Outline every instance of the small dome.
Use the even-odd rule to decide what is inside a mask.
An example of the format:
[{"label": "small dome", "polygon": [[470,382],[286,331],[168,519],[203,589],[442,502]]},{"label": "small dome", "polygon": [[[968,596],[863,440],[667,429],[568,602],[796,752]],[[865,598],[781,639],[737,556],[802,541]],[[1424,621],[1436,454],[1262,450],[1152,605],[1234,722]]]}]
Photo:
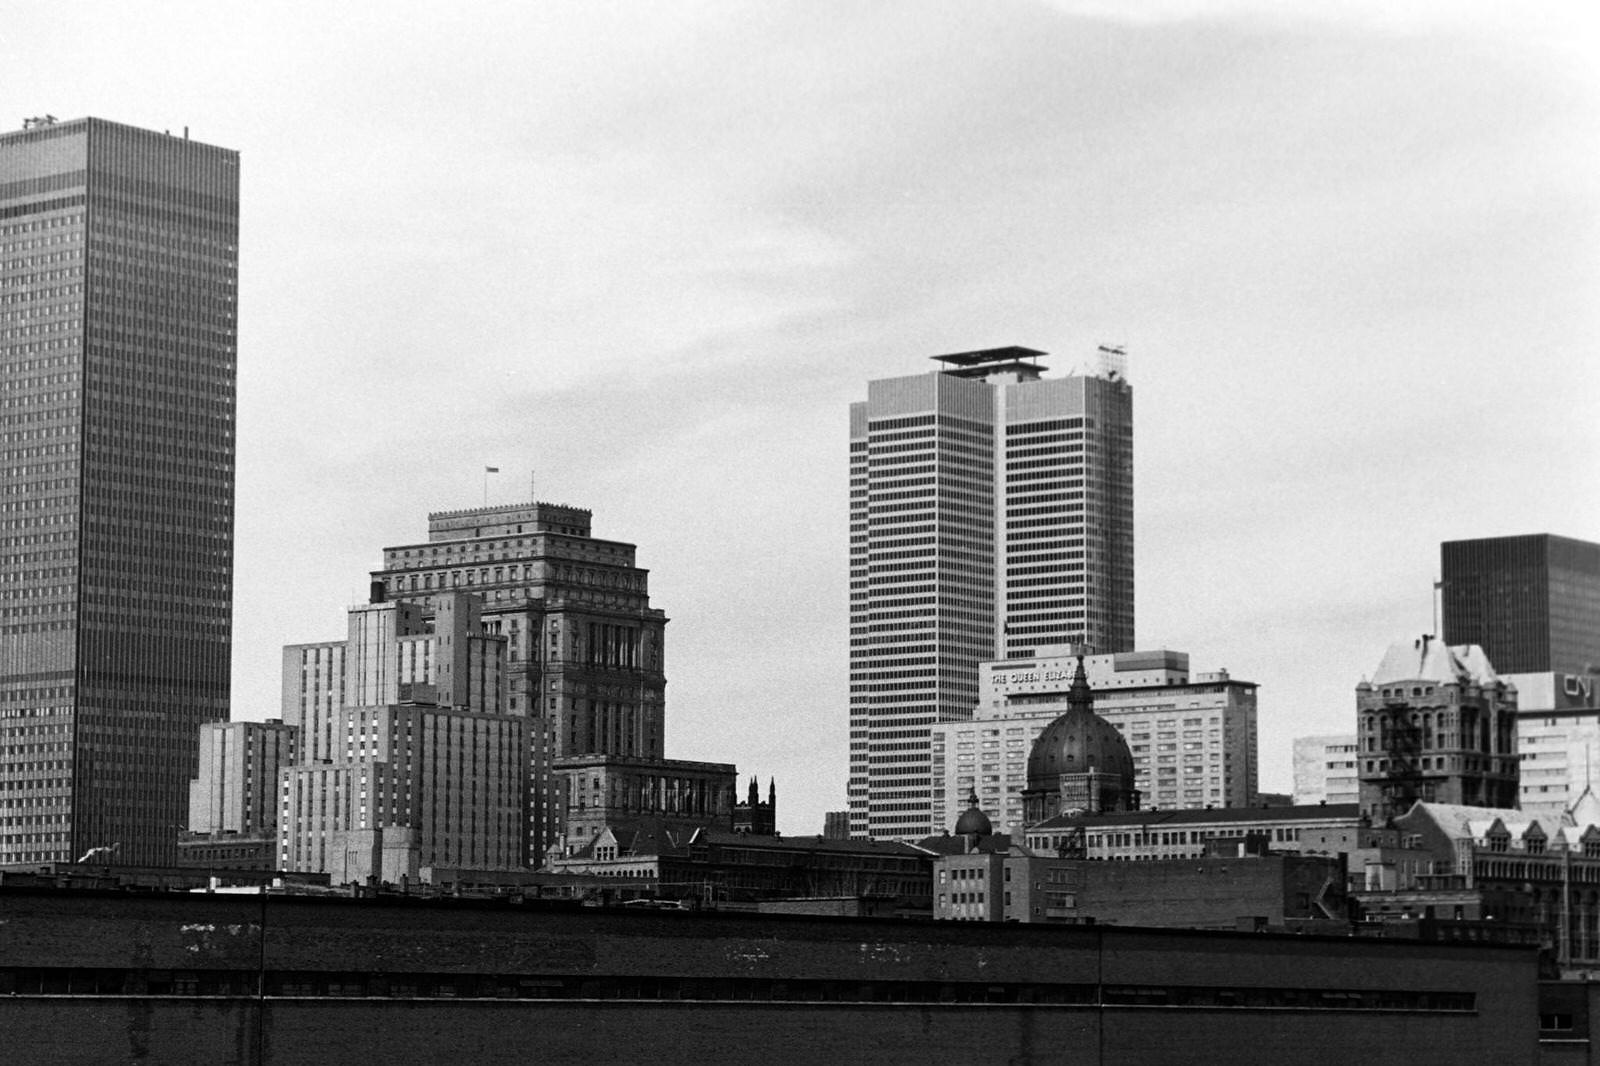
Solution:
[{"label": "small dome", "polygon": [[954,833],[958,836],[992,836],[992,824],[989,818],[979,809],[975,792],[969,794],[969,808],[960,815],[956,823]]},{"label": "small dome", "polygon": [[1093,769],[1103,774],[1119,775],[1131,785],[1135,777],[1134,761],[1127,743],[1115,727],[1091,711],[1073,708],[1057,718],[1039,735],[1030,752],[1027,773],[1028,790],[1053,790],[1062,773],[1083,773]]}]

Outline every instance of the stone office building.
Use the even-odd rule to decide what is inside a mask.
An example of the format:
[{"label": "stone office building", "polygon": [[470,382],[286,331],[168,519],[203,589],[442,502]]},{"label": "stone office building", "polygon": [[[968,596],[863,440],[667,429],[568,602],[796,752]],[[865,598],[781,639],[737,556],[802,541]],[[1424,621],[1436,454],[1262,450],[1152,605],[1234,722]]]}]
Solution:
[{"label": "stone office building", "polygon": [[665,613],[649,604],[648,571],[637,566],[635,545],[592,536],[590,511],[569,506],[536,502],[430,513],[427,540],[383,549],[384,567],[371,573],[374,585],[385,598],[416,604],[428,615],[452,592],[470,592],[481,598],[485,631],[505,638],[507,712],[526,721],[529,775],[527,793],[529,861],[537,862],[551,846],[561,846],[566,834],[567,792],[555,770],[557,760],[578,756],[608,756],[628,760],[663,760],[665,721]]}]

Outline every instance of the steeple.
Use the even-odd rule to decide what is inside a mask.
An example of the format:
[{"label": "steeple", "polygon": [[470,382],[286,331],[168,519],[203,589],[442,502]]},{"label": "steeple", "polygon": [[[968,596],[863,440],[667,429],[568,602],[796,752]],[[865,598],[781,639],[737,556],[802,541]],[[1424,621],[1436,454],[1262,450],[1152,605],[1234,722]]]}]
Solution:
[{"label": "steeple", "polygon": [[1087,678],[1084,662],[1084,656],[1080,653],[1077,657],[1076,666],[1072,682],[1068,694],[1068,703],[1069,709],[1093,712],[1093,696]]}]

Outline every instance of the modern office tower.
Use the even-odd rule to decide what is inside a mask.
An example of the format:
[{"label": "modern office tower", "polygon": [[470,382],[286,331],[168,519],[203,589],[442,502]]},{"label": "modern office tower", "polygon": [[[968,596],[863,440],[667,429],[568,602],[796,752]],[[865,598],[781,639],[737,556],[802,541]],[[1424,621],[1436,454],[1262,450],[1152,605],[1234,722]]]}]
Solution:
[{"label": "modern office tower", "polygon": [[[526,775],[525,719],[506,713],[505,638],[486,632],[476,596],[448,591],[436,597],[430,617],[416,604],[381,601],[351,609],[338,682],[342,696],[329,729],[318,718],[323,701],[306,699],[298,707],[312,709],[310,720],[290,720],[318,740],[303,745],[301,760],[282,774],[279,825],[279,867],[286,870],[328,872],[335,882],[416,879],[426,867],[521,868],[526,838],[523,810]],[[321,677],[318,652],[327,646],[312,645],[300,655],[285,654],[311,688]]]},{"label": "modern office tower", "polygon": [[[507,677],[509,713],[529,719],[528,854],[534,863],[565,836],[567,807],[580,799],[554,771],[557,759],[599,755],[647,761],[664,759],[664,612],[649,607],[648,571],[635,566],[635,545],[591,536],[591,511],[546,503],[523,503],[429,514],[428,541],[385,548],[383,569],[372,572],[373,586],[388,598],[416,605],[428,616],[450,591],[469,591],[482,597],[485,630],[505,637],[508,646]],[[323,669],[333,669],[333,651],[307,648]],[[314,685],[294,699],[318,700]]]},{"label": "modern office tower", "polygon": [[232,151],[96,119],[57,122],[45,117],[0,137],[0,701],[0,863],[73,860],[93,850],[104,861],[170,865],[185,821],[200,724],[227,717],[230,663],[239,156]]},{"label": "modern office tower", "polygon": [[[1095,713],[1116,728],[1129,745],[1142,807],[1165,810],[1254,806],[1257,799],[1257,685],[1232,679],[1226,671],[1191,673],[1188,654],[1164,649],[1084,658]],[[1031,659],[988,662],[980,666],[981,695],[971,721],[937,724],[932,731],[933,809],[949,819],[962,809],[970,790],[996,829],[1018,838],[1027,825],[1023,794],[1027,784],[1029,752],[1042,731],[1067,708],[1077,660],[1064,648],[1043,648]]]},{"label": "modern office tower", "polygon": [[1356,804],[1359,800],[1358,744],[1355,734],[1298,737],[1293,741],[1294,805],[1303,806],[1322,804]]},{"label": "modern office tower", "polygon": [[1380,825],[1407,812],[1416,801],[1496,808],[1514,808],[1518,795],[1517,692],[1498,676],[1480,646],[1449,646],[1427,634],[1420,639],[1392,644],[1371,680],[1357,685],[1357,708],[1361,813]]},{"label": "modern office tower", "polygon": [[852,835],[915,840],[949,824],[932,810],[929,781],[931,728],[940,723],[968,720],[978,699],[978,663],[1033,654],[1034,648],[1068,643],[1099,654],[1131,650],[1133,643],[1132,393],[1113,351],[1094,372],[1046,380],[1037,350],[1010,347],[934,357],[941,367],[932,373],[869,382],[867,400],[850,405],[850,828]]},{"label": "modern office tower", "polygon": [[1583,675],[1600,671],[1600,544],[1545,534],[1445,542],[1441,546],[1442,635],[1447,645],[1479,644],[1501,675],[1548,672]]}]

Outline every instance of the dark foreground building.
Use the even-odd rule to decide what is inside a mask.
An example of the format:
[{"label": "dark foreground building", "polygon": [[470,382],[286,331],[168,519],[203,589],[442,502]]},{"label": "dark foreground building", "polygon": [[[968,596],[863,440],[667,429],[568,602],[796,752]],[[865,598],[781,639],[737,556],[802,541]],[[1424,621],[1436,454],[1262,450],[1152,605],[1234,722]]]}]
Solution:
[{"label": "dark foreground building", "polygon": [[1159,1064],[1225,1060],[1234,1066],[1300,1061],[1440,1063],[1532,1064],[1540,1048],[1537,958],[1534,950],[1327,937],[1134,929],[1103,926],[1046,927],[541,907],[533,904],[0,889],[0,1032],[14,1061],[281,1064],[344,1062],[736,1062],[917,1064],[978,1062]]},{"label": "dark foreground building", "polygon": [[95,119],[58,122],[45,117],[0,140],[0,495],[0,863],[74,860],[93,848],[122,862],[172,864],[196,767],[197,729],[204,721],[227,718],[231,614],[239,155],[234,151]]}]

